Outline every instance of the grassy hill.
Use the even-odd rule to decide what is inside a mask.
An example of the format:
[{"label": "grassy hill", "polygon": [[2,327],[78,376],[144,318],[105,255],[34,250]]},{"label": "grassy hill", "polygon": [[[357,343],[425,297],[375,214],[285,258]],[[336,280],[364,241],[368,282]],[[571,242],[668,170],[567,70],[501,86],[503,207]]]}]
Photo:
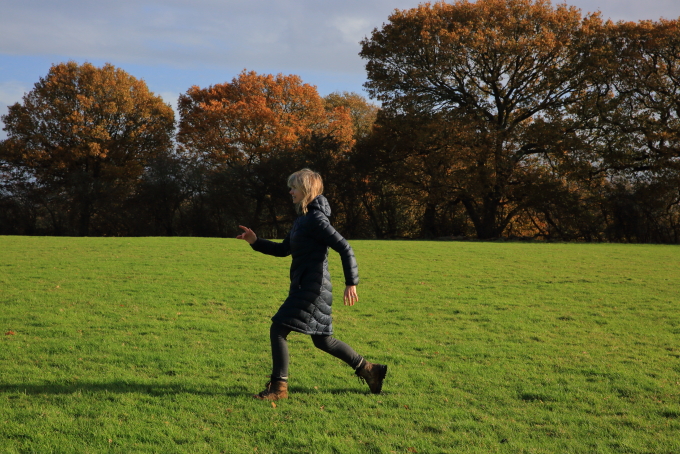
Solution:
[{"label": "grassy hill", "polygon": [[289,260],[254,253],[245,242],[231,239],[179,238],[78,238],[0,237],[0,452],[5,453],[484,453],[680,453],[680,247],[648,245],[476,243],[396,241],[352,241],[360,268],[359,304],[350,308],[340,304],[342,276],[338,255],[330,251],[331,272],[336,283],[335,334],[369,359],[390,365],[383,395],[372,395],[345,364],[315,349],[309,337],[293,333],[289,338],[291,399],[273,404],[250,397],[262,389],[270,370],[269,319],[286,296]]}]

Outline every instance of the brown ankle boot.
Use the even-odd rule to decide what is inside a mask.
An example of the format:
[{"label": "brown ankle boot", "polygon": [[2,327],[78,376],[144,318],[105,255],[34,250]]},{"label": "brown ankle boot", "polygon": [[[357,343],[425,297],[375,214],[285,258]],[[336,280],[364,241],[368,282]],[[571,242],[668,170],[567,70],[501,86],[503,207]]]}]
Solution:
[{"label": "brown ankle boot", "polygon": [[355,374],[361,379],[365,380],[369,387],[371,393],[377,394],[381,392],[383,381],[386,375],[387,369],[387,365],[373,364],[364,360],[363,364],[356,370]]},{"label": "brown ankle boot", "polygon": [[266,384],[266,389],[253,397],[262,400],[266,400],[273,401],[288,398],[288,383],[283,381],[271,381]]}]

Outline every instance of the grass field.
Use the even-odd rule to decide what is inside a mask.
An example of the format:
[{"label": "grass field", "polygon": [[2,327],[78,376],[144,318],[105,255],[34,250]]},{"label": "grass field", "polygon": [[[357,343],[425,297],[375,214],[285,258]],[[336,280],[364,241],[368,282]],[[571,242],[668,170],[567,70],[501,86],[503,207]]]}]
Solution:
[{"label": "grass field", "polygon": [[[243,242],[230,239],[166,238],[78,238],[0,237],[0,453],[510,453],[680,453],[680,247],[649,245],[477,243],[454,242],[352,241],[360,268],[359,305],[347,308],[336,299],[334,318],[336,335],[369,359],[390,365],[383,395],[371,395],[345,364],[316,350],[307,336],[291,334],[291,398],[273,405],[250,397],[262,389],[271,365],[268,341],[269,319],[285,296],[289,261],[255,253]],[[331,270],[338,288],[342,281],[338,255],[331,251]]]}]

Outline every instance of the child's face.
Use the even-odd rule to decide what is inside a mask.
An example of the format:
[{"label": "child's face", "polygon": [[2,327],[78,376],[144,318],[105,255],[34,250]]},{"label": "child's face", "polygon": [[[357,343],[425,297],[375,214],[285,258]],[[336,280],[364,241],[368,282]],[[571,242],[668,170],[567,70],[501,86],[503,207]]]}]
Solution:
[{"label": "child's face", "polygon": [[303,199],[304,195],[302,191],[294,187],[290,189],[289,194],[291,195],[293,204],[297,204],[298,203]]}]

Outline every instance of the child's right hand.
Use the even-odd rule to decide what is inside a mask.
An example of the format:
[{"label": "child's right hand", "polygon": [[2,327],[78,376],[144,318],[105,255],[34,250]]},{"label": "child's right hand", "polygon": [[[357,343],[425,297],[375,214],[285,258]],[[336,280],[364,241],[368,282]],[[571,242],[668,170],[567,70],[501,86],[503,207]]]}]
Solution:
[{"label": "child's right hand", "polygon": [[236,237],[237,239],[241,239],[246,241],[250,244],[252,244],[257,240],[257,236],[254,231],[244,226],[238,226],[245,231],[244,232]]}]

